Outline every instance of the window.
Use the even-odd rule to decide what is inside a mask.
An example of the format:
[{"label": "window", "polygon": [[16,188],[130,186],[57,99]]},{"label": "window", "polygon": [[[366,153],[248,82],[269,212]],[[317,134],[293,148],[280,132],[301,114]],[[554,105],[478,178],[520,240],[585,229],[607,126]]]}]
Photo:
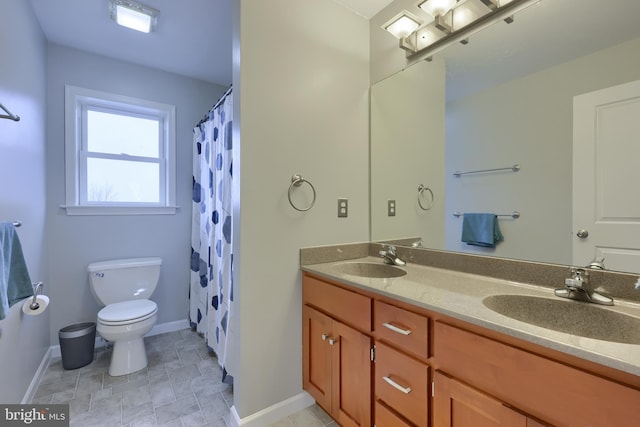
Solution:
[{"label": "window", "polygon": [[68,85],[65,90],[66,205],[67,213],[73,215],[175,213],[175,110],[174,106],[74,87]]}]

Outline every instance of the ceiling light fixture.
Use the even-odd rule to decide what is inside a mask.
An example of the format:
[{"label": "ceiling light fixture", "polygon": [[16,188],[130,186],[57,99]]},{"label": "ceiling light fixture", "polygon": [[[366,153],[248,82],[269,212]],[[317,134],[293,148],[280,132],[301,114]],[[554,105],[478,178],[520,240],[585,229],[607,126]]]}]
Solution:
[{"label": "ceiling light fixture", "polygon": [[110,17],[117,23],[122,26],[142,32],[147,33],[155,31],[159,10],[153,8],[138,2],[130,0],[110,0]]},{"label": "ceiling light fixture", "polygon": [[[417,5],[420,9],[433,16],[434,20],[412,30],[405,36],[399,38],[400,47],[406,51],[406,56],[411,59],[429,59],[436,53],[455,43],[468,44],[468,37],[488,27],[501,20],[509,23],[513,22],[513,15],[518,12],[541,0],[423,0]],[[391,21],[383,27],[389,31]]]},{"label": "ceiling light fixture", "polygon": [[403,11],[383,25],[384,29],[399,39],[405,38],[415,31],[421,24],[420,20],[406,11]]}]

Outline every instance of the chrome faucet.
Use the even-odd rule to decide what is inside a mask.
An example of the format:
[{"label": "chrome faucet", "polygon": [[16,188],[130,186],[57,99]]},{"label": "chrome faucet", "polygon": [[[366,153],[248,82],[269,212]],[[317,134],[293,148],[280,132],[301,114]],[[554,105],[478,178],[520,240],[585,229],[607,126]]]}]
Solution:
[{"label": "chrome faucet", "polygon": [[[402,266],[406,265],[405,261],[398,257],[395,246],[389,245],[383,245],[383,250],[378,253],[383,259],[385,263],[393,265]],[[385,247],[387,248],[385,251]]]},{"label": "chrome faucet", "polygon": [[604,305],[613,305],[614,303],[612,298],[604,296],[595,291],[589,279],[589,272],[584,268],[571,267],[570,270],[571,277],[565,279],[565,287],[557,289],[554,292],[556,296],[576,300]]},{"label": "chrome faucet", "polygon": [[418,240],[413,242],[411,245],[412,248],[422,248],[424,247],[422,239],[420,239]]}]

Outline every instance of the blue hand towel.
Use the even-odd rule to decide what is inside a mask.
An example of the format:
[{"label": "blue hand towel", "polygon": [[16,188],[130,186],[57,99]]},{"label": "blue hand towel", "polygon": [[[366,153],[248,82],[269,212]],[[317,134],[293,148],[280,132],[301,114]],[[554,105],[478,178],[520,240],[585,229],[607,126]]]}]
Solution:
[{"label": "blue hand towel", "polygon": [[8,222],[0,223],[0,320],[5,318],[9,311],[10,307],[20,300],[33,295],[33,288],[23,255],[20,240],[13,224]]},{"label": "blue hand towel", "polygon": [[496,243],[503,240],[503,236],[499,228],[497,217],[495,214],[485,213],[465,213],[463,217],[462,234],[462,241],[470,245],[486,247],[495,247]]}]

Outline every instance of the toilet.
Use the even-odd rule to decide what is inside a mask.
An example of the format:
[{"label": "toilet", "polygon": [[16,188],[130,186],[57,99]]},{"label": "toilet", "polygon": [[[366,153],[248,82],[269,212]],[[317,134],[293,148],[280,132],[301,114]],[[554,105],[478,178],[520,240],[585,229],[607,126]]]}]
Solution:
[{"label": "toilet", "polygon": [[91,289],[98,303],[104,307],[97,314],[97,331],[100,336],[113,344],[113,348],[109,370],[110,376],[122,376],[142,369],[147,366],[147,360],[143,337],[152,329],[156,322],[157,304],[149,299],[157,286],[162,262],[161,258],[155,257],[120,259],[90,263],[88,269]]}]

